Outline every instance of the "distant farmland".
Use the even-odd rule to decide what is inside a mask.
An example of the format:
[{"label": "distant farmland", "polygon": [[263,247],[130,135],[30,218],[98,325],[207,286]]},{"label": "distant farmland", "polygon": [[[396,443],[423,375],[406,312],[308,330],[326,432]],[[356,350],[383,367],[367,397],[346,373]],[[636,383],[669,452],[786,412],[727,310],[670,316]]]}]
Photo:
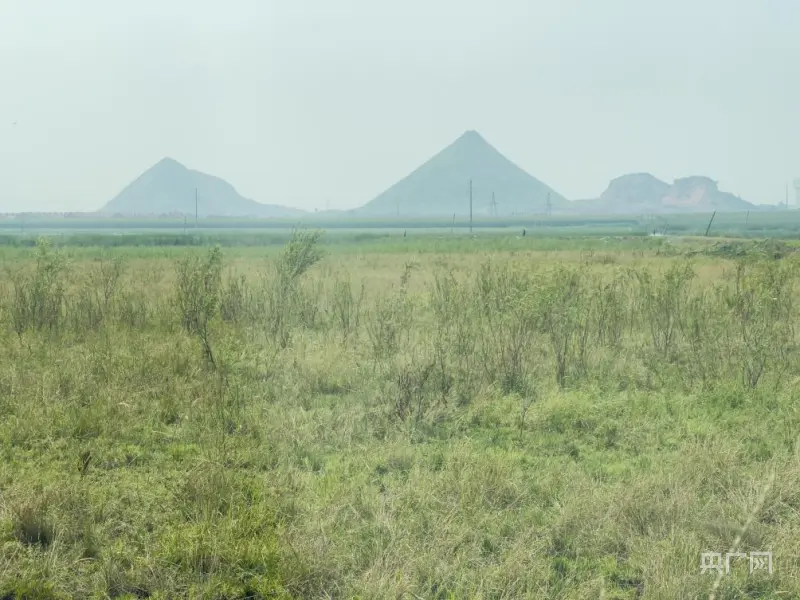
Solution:
[{"label": "distant farmland", "polygon": [[[467,218],[371,218],[319,217],[310,215],[297,219],[202,218],[198,220],[172,217],[116,218],[62,218],[50,216],[36,217],[8,217],[0,220],[0,232],[11,234],[48,234],[86,232],[139,232],[156,232],[187,235],[212,232],[229,232],[290,231],[296,228],[317,228],[326,230],[383,232],[388,233],[410,230],[420,233],[426,230],[433,232],[468,232],[471,224]],[[657,216],[592,216],[568,215],[550,216],[482,217],[472,219],[472,232],[521,233],[524,228],[527,235],[569,233],[584,235],[650,235],[654,233],[669,235],[704,235],[712,214],[680,214]],[[800,212],[792,211],[716,213],[709,232],[709,236],[758,237],[800,237]]]}]

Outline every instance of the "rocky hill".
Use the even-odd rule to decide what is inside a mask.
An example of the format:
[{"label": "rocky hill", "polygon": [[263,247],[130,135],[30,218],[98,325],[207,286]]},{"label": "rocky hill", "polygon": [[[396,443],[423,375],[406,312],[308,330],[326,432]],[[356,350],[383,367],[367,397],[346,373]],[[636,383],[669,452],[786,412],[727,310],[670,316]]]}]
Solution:
[{"label": "rocky hill", "polygon": [[636,173],[622,176],[612,180],[598,199],[584,200],[574,203],[575,208],[583,212],[619,214],[666,213],[726,211],[744,211],[761,208],[732,194],[719,190],[717,182],[705,176],[694,176],[676,179],[672,185],[658,179],[649,173]]},{"label": "rocky hill", "polygon": [[692,176],[675,180],[667,194],[662,198],[662,202],[665,207],[670,208],[706,212],[710,210],[729,211],[738,211],[754,209],[758,207],[732,194],[719,190],[717,182],[707,177],[701,176]]}]

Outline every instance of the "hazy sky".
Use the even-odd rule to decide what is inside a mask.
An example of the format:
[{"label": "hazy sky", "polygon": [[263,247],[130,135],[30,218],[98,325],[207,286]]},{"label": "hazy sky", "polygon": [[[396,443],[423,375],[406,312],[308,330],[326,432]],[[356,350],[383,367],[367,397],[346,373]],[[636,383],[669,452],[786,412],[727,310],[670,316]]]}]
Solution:
[{"label": "hazy sky", "polygon": [[613,176],[646,170],[667,181],[699,173],[720,180],[720,187],[759,204],[783,201],[785,184],[800,173],[800,5],[796,0],[412,0],[140,0],[124,3],[105,0],[0,0],[0,210],[95,210],[164,155],[228,180],[247,198],[308,208],[350,208],[368,201],[467,130],[475,129],[515,163],[571,199],[598,196]]}]

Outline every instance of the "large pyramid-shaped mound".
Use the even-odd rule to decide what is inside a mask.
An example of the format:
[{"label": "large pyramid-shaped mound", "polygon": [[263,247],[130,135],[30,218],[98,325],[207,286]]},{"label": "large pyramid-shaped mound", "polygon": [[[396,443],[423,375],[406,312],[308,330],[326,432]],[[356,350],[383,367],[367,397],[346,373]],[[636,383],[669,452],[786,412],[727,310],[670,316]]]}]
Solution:
[{"label": "large pyramid-shaped mound", "polygon": [[[526,172],[506,158],[475,131],[468,131],[413,172],[368,203],[354,212],[365,215],[388,216],[400,215],[400,217],[469,215],[469,183],[472,179],[473,214],[480,215],[542,214],[547,210],[548,198],[553,211],[568,205],[568,201],[549,187]],[[492,208],[492,194],[496,200],[496,214]]]},{"label": "large pyramid-shaped mound", "polygon": [[189,169],[173,159],[164,158],[137,178],[101,209],[103,213],[130,215],[195,214],[195,192],[197,196],[197,211],[200,216],[275,217],[293,216],[303,214],[301,210],[280,206],[263,204],[241,196],[231,184],[219,178]]}]

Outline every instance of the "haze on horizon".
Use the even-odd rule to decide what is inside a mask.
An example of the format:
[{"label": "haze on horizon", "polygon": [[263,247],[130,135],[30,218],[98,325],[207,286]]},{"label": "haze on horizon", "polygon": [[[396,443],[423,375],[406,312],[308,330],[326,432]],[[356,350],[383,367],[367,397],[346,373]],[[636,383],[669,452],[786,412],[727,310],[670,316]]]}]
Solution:
[{"label": "haze on horizon", "polygon": [[757,204],[783,201],[785,186],[800,172],[800,81],[792,75],[800,59],[800,4],[786,0],[696,1],[572,0],[449,0],[384,3],[366,0],[228,0],[144,0],[124,5],[98,0],[4,0],[0,6],[0,212],[96,210],[145,170],[165,156],[231,182],[242,195],[258,201],[308,209],[353,208],[372,199],[469,129],[475,129],[512,161],[571,200],[598,196],[613,177],[644,170],[666,181],[689,175],[706,175],[719,180],[721,188]]}]

